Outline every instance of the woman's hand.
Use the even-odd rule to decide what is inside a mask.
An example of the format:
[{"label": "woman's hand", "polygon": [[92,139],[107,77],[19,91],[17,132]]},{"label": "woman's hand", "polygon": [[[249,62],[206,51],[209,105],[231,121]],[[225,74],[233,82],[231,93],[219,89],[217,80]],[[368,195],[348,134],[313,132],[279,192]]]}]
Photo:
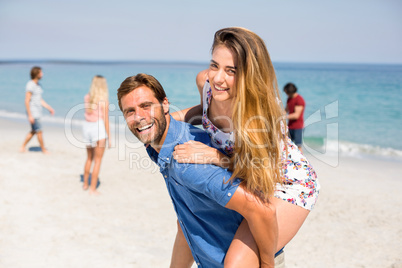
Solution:
[{"label": "woman's hand", "polygon": [[175,146],[173,154],[174,159],[180,163],[206,164],[212,164],[219,165],[220,161],[220,152],[216,149],[208,146],[200,142],[194,141],[191,141]]}]

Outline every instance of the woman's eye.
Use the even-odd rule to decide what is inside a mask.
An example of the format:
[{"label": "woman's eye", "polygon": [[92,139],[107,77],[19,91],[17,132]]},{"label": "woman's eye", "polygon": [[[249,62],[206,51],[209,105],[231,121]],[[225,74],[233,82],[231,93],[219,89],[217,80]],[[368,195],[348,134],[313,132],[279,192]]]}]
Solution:
[{"label": "woman's eye", "polygon": [[212,69],[217,69],[218,67],[216,64],[212,63],[210,65],[211,70]]},{"label": "woman's eye", "polygon": [[232,69],[230,69],[229,68],[228,73],[233,75],[236,74],[236,71]]}]

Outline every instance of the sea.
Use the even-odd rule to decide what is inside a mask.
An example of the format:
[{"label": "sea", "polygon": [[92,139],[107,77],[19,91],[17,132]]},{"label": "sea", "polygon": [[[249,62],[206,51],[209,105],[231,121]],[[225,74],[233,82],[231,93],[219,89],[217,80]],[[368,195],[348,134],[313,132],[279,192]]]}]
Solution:
[{"label": "sea", "polygon": [[[285,83],[292,82],[298,87],[298,93],[306,100],[305,117],[304,142],[304,150],[320,157],[346,155],[357,157],[385,158],[397,162],[402,161],[402,89],[402,65],[318,63],[304,63],[274,62],[282,102],[286,105],[286,96],[282,90]],[[208,63],[168,62],[103,62],[69,61],[0,61],[0,117],[18,121],[27,121],[24,103],[26,83],[30,80],[29,73],[33,66],[41,66],[45,76],[39,81],[44,91],[43,99],[56,110],[55,116],[51,116],[44,110],[43,124],[65,125],[67,121],[79,124],[83,122],[83,97],[88,91],[93,75],[102,75],[107,79],[110,98],[110,116],[115,118],[110,121],[116,124],[125,124],[118,106],[116,93],[123,79],[138,73],[151,74],[159,80],[165,89],[173,111],[190,107],[199,104],[200,98],[195,82],[197,73],[208,67]],[[1,131],[7,130],[0,126]]]}]

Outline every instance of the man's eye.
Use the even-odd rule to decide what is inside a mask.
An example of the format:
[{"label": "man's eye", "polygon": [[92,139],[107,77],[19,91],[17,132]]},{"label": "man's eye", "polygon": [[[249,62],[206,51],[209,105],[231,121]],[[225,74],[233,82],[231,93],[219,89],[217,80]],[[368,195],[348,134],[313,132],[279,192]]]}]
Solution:
[{"label": "man's eye", "polygon": [[127,111],[125,112],[125,116],[129,116],[133,114],[135,112],[132,110]]},{"label": "man's eye", "polygon": [[216,64],[212,63],[210,65],[211,70],[212,69],[217,69],[218,67]]}]

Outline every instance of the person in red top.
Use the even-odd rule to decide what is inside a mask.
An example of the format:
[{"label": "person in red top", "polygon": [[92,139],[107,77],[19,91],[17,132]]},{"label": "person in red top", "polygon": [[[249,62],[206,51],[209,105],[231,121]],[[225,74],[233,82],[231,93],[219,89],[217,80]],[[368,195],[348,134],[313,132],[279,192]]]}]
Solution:
[{"label": "person in red top", "polygon": [[302,137],[304,125],[304,120],[303,116],[305,108],[305,102],[301,95],[297,94],[297,87],[292,83],[287,83],[284,87],[284,91],[288,96],[286,108],[288,122],[288,126],[289,132],[291,139],[298,147],[302,153]]}]

